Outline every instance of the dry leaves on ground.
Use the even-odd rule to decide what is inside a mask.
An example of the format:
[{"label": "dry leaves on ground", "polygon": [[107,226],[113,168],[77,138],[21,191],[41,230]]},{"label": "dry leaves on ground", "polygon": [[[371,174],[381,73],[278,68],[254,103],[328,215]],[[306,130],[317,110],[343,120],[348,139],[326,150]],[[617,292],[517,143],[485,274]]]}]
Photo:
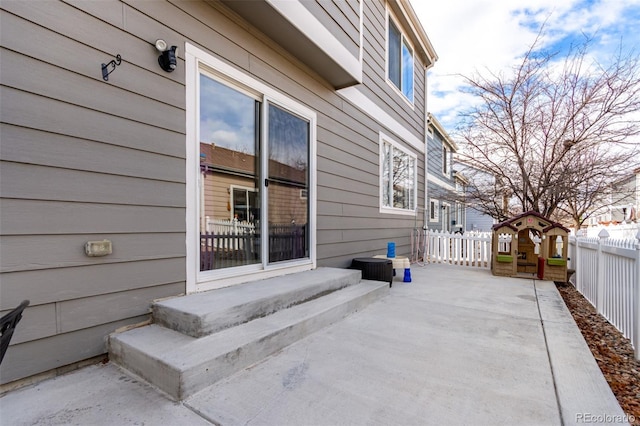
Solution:
[{"label": "dry leaves on ground", "polygon": [[555,283],[567,306],[571,312],[601,370],[622,408],[635,425],[640,425],[640,362],[635,361],[633,348],[630,341],[624,337],[621,333],[602,316],[593,307],[571,284]]}]

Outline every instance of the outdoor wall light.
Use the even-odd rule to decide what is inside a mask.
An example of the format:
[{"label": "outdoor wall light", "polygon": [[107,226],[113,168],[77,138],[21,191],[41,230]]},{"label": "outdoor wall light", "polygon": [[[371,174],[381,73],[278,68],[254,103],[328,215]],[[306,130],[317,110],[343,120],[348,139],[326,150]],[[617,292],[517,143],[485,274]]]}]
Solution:
[{"label": "outdoor wall light", "polygon": [[168,72],[172,72],[176,69],[177,65],[177,46],[171,46],[171,48],[167,48],[168,46],[164,40],[158,39],[155,43],[156,49],[161,53],[158,58],[158,62],[160,66],[164,71]]}]

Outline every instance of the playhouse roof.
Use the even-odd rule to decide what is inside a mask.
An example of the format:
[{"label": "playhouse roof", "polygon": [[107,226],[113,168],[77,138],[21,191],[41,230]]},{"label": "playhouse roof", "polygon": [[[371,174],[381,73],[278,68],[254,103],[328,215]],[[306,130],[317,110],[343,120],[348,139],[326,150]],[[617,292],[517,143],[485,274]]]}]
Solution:
[{"label": "playhouse roof", "polygon": [[[516,230],[519,228],[515,225],[523,219],[529,216],[532,216],[540,220],[534,227],[539,228],[545,233],[554,228],[559,228],[568,233],[570,231],[559,223],[553,221],[545,217],[539,213],[534,211],[528,211],[507,220],[503,222],[493,225],[492,229],[496,230],[502,227],[508,227]],[[539,222],[543,220],[543,223]]]}]

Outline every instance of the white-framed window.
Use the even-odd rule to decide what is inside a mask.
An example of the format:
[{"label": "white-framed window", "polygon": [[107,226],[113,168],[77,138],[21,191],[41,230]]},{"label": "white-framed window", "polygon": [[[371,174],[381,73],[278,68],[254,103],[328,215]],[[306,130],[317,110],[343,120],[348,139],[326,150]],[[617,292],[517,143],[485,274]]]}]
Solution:
[{"label": "white-framed window", "polygon": [[461,226],[463,225],[463,219],[464,207],[462,203],[458,202],[456,202],[455,207],[456,211],[456,215],[455,219],[456,221],[456,225]]},{"label": "white-framed window", "polygon": [[449,232],[451,229],[451,205],[448,203],[443,202],[441,208],[442,212],[441,217],[442,215],[442,230],[445,231]]},{"label": "white-framed window", "polygon": [[432,222],[438,222],[439,220],[439,201],[437,200],[430,200],[429,205],[429,221]]},{"label": "white-framed window", "polygon": [[442,174],[448,177],[450,175],[451,169],[451,153],[449,148],[445,145],[443,145],[442,150]]},{"label": "white-framed window", "polygon": [[388,213],[409,214],[414,215],[416,209],[417,183],[417,156],[384,134],[380,132],[380,211]]},{"label": "white-framed window", "polygon": [[390,13],[387,13],[387,76],[389,81],[405,96],[407,100],[413,104],[414,100],[414,51],[409,41],[402,32]]},{"label": "white-framed window", "polygon": [[239,221],[253,223],[258,218],[255,218],[255,214],[259,207],[259,191],[255,188],[231,185],[229,189],[231,198],[230,205],[230,219],[235,219]]}]

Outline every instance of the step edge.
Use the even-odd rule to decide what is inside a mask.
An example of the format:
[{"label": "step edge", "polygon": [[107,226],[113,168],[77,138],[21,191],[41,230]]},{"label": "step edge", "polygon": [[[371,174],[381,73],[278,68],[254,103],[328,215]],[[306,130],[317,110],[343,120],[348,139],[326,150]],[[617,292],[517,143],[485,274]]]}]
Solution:
[{"label": "step edge", "polygon": [[[175,361],[176,357],[158,357],[129,344],[125,341],[119,340],[118,344],[126,346],[126,350],[117,355],[117,364],[126,370],[130,370],[175,399],[180,400],[230,375],[265,359],[287,346],[339,321],[381,299],[390,292],[386,283],[372,282],[376,284],[361,283],[370,288],[341,303],[327,307],[301,318],[294,322],[289,321],[275,328],[235,344],[217,353],[212,353],[196,362],[187,363],[183,357],[181,365]],[[252,349],[255,353],[252,357],[238,361],[229,367],[228,360],[248,351],[252,345],[263,345],[267,341],[271,341],[282,338],[283,342],[274,345],[272,349],[265,351],[258,348]],[[206,340],[214,341],[212,334],[187,343],[199,342],[204,345]],[[151,360],[153,366],[144,368],[145,356]],[[172,353],[184,352],[184,347],[173,349]],[[135,362],[134,368],[129,367],[132,355]],[[305,329],[304,333],[297,335],[297,328]],[[315,326],[308,327],[315,321]],[[236,327],[241,327],[248,323]]]},{"label": "step edge", "polygon": [[[266,334],[259,339],[254,339],[246,342],[237,348],[226,352],[211,362],[216,363],[217,359],[227,359],[230,353],[247,352],[247,349],[256,344],[262,345],[265,341],[282,340],[269,351],[259,351],[251,358],[240,362],[218,375],[214,381],[203,380],[203,369],[207,369],[205,362],[185,369],[181,380],[182,386],[182,393],[181,398],[185,398],[231,375],[266,359],[284,348],[344,319],[349,316],[365,308],[386,295],[389,291],[382,291],[380,287],[374,289],[344,303],[334,306],[302,319],[296,323],[280,327]],[[305,331],[300,335],[295,335],[297,327]],[[384,290],[389,290],[385,285]],[[289,338],[288,334],[294,335]]]},{"label": "step edge", "polygon": [[[341,277],[332,279],[329,285],[324,282],[300,289],[295,287],[286,292],[266,296],[230,306],[225,309],[205,314],[191,313],[184,310],[162,304],[154,304],[152,308],[154,322],[163,326],[193,337],[199,338],[261,318],[320,297],[324,294],[329,294],[336,291],[359,284],[360,280],[349,274],[348,279]],[[249,315],[244,315],[243,311],[248,308],[250,310]],[[299,296],[290,301],[291,295],[299,295]],[[221,323],[217,323],[222,319],[228,319]]]}]

